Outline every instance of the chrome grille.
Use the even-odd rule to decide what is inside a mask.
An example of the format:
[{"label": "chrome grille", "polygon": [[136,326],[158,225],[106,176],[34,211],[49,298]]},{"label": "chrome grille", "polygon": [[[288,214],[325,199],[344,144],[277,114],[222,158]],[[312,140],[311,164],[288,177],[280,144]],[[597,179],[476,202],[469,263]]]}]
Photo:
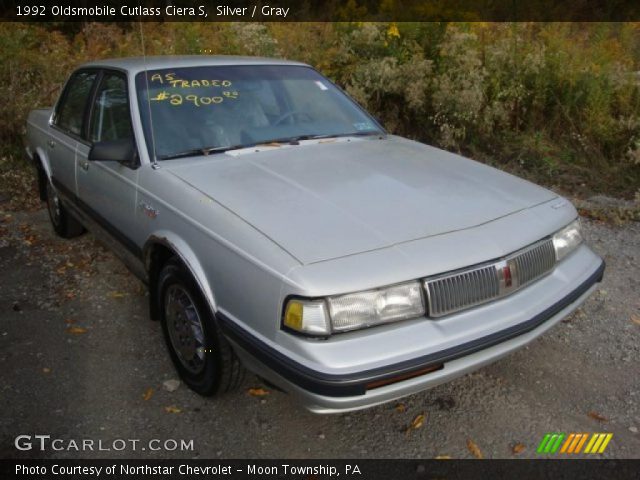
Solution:
[{"label": "chrome grille", "polygon": [[439,316],[488,301],[499,295],[499,282],[495,267],[491,265],[473,270],[462,272],[426,282],[429,302],[429,311],[431,316]]},{"label": "chrome grille", "polygon": [[516,267],[520,287],[524,286],[538,278],[551,270],[555,263],[555,252],[552,240],[550,239],[532,246],[513,257],[512,260]]},{"label": "chrome grille", "polygon": [[434,317],[439,317],[485,303],[514,292],[544,275],[552,270],[555,264],[555,252],[551,239],[545,239],[502,259],[488,264],[426,279],[424,283],[428,298],[429,316]]}]

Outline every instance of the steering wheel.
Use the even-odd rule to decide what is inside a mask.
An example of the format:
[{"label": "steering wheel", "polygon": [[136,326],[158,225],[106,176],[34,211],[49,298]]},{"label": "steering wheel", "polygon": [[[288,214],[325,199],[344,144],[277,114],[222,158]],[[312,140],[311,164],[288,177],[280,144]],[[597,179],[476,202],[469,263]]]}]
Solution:
[{"label": "steering wheel", "polygon": [[309,120],[312,120],[312,117],[307,113],[303,111],[297,110],[293,110],[283,114],[274,121],[273,126],[277,126],[281,124],[286,120],[297,116],[300,117],[305,117]]}]

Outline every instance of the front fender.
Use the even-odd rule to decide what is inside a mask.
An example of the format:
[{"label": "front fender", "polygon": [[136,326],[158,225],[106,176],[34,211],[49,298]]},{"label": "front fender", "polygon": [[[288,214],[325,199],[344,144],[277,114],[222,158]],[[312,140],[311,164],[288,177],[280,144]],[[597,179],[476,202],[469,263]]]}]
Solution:
[{"label": "front fender", "polygon": [[[207,277],[200,261],[195,253],[186,241],[173,232],[166,230],[160,230],[153,233],[145,243],[142,254],[145,268],[150,273],[152,266],[152,252],[154,246],[160,245],[168,249],[179,258],[192,275],[213,312],[217,312],[217,305],[213,290]],[[150,290],[154,286],[150,283]]]}]

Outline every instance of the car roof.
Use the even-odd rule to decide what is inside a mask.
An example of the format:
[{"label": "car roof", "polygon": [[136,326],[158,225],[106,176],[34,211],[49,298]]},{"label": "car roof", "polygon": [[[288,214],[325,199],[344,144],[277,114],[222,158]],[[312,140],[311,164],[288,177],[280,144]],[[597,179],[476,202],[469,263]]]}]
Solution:
[{"label": "car roof", "polygon": [[309,66],[303,63],[281,59],[258,57],[238,56],[216,55],[188,55],[172,56],[161,56],[131,57],[107,59],[94,61],[83,64],[80,68],[94,67],[113,68],[124,70],[133,73],[146,70],[172,68],[203,66],[244,65],[286,65]]}]

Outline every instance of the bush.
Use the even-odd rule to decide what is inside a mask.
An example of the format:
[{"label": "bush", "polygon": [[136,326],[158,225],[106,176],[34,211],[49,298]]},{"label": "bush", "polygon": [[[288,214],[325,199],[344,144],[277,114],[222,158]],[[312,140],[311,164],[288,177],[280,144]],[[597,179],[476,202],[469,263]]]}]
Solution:
[{"label": "bush", "polygon": [[310,63],[339,84],[383,122],[389,131],[457,151],[550,184],[559,184],[579,191],[596,191],[631,196],[640,188],[640,26],[634,23],[602,24],[373,23],[221,23],[65,24],[16,24],[0,22],[0,67],[5,80],[0,86],[4,107],[0,114],[0,139],[3,145],[3,156],[14,155],[21,145],[27,114],[33,107],[51,105],[72,68],[85,61],[108,57],[166,54],[235,54],[285,57]]}]

